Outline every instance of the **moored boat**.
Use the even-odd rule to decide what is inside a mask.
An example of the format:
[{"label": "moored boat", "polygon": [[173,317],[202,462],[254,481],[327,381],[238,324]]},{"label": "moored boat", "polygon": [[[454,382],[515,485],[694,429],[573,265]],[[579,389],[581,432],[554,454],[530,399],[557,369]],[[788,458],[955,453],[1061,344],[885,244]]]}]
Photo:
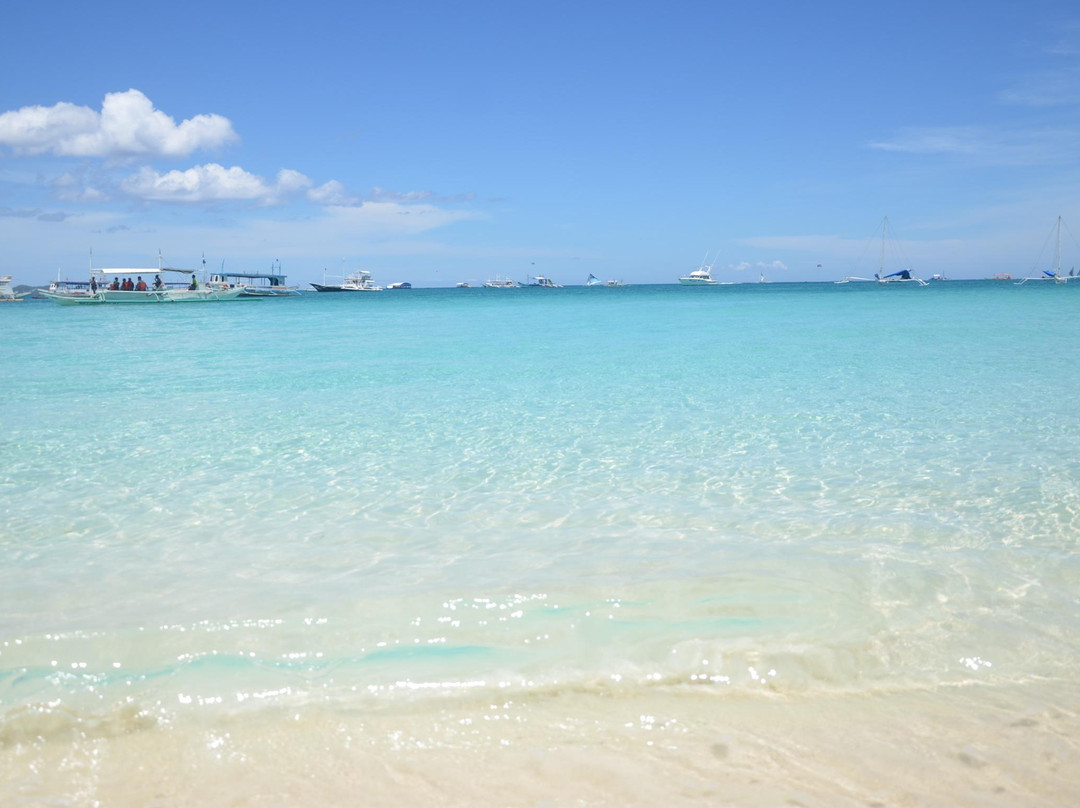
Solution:
[{"label": "moored boat", "polygon": [[[89,283],[58,282],[50,285],[50,289],[40,291],[43,296],[62,305],[133,304],[196,302],[211,302],[235,300],[241,296],[242,290],[200,283],[195,270],[166,267],[160,254],[158,268],[91,268]],[[180,280],[167,280],[176,277]]]},{"label": "moored boat", "polygon": [[539,276],[530,276],[527,283],[522,286],[529,288],[535,288],[558,289],[564,288],[561,285],[557,284],[549,277],[537,275]]},{"label": "moored boat", "polygon": [[12,275],[0,276],[0,302],[18,302],[24,299],[25,295],[15,293],[12,286]]},{"label": "moored boat", "polygon": [[[1051,268],[1044,269],[1040,272],[1036,269],[1037,274],[1028,276],[1019,281],[1016,285],[1022,285],[1030,281],[1053,281],[1058,284],[1065,284],[1071,280],[1075,280],[1080,277],[1075,273],[1075,267],[1071,268],[1068,273],[1064,273],[1061,267],[1061,229],[1064,222],[1062,217],[1058,215],[1055,228],[1051,230],[1051,235],[1055,235],[1055,251]],[[1043,252],[1047,246],[1044,244]],[[1077,243],[1073,238],[1074,245]],[[1049,241],[1049,235],[1046,240]],[[1038,265],[1038,259],[1035,264]],[[1042,254],[1041,250],[1040,259]]]},{"label": "moored boat", "polygon": [[377,292],[384,289],[374,283],[370,272],[363,270],[359,270],[344,277],[340,284],[326,283],[326,275],[322,284],[311,282],[310,284],[317,292]]},{"label": "moored boat", "polygon": [[207,285],[223,289],[239,289],[242,297],[277,297],[300,296],[298,286],[287,286],[285,275],[281,273],[280,261],[273,263],[268,273],[247,273],[225,272],[223,266],[221,271],[211,274]]},{"label": "moored boat", "polygon": [[491,279],[485,280],[482,285],[486,288],[508,289],[513,288],[518,288],[519,284],[515,281],[505,276],[500,275]]}]

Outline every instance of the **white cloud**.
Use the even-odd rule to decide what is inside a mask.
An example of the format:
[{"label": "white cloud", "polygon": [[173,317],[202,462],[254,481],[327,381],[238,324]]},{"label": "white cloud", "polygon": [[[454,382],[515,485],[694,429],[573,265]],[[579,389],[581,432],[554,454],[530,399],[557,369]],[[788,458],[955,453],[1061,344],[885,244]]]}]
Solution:
[{"label": "white cloud", "polygon": [[466,211],[445,209],[429,204],[402,204],[395,202],[382,202],[366,201],[358,206],[332,206],[327,208],[329,226],[343,233],[353,233],[367,237],[386,238],[418,234],[456,222],[476,218],[472,213]]},{"label": "white cloud", "polygon": [[872,142],[867,146],[877,150],[920,155],[942,155],[968,159],[979,164],[1015,166],[1075,162],[1080,155],[1077,143],[1080,132],[1073,128],[1029,127],[972,127],[906,128],[889,140]]},{"label": "white cloud", "polygon": [[987,145],[987,135],[974,127],[943,127],[939,128],[906,128],[891,140],[871,142],[869,147],[877,150],[923,154],[938,154],[942,153],[963,154],[971,154],[984,150]]},{"label": "white cloud", "polygon": [[310,178],[300,172],[290,169],[283,169],[279,171],[277,178],[277,187],[281,192],[288,193],[298,192],[312,187],[314,183]]},{"label": "white cloud", "polygon": [[308,199],[317,204],[331,206],[339,205],[344,206],[358,205],[362,202],[359,198],[348,194],[344,185],[336,180],[330,180],[322,185],[311,189],[307,194]]},{"label": "white cloud", "polygon": [[88,107],[61,102],[51,107],[31,106],[0,114],[0,145],[7,146],[19,154],[39,154],[51,152],[58,155],[84,157],[185,156],[198,149],[219,147],[238,139],[230,121],[220,115],[200,114],[176,124],[173,118],[154,108],[152,102],[140,91],[131,89],[125,92],[106,94],[100,113]]},{"label": "white cloud", "polygon": [[1074,106],[1080,103],[1080,66],[1064,69],[1050,70],[1024,77],[1008,89],[999,93],[999,100],[1007,104],[1037,107]]},{"label": "white cloud", "polygon": [[281,169],[274,184],[237,166],[227,168],[215,163],[192,167],[184,171],[174,170],[161,174],[146,166],[121,182],[121,189],[126,193],[144,200],[189,203],[223,201],[248,201],[270,204],[278,202],[282,197],[308,188],[314,183],[302,173],[289,169]]}]

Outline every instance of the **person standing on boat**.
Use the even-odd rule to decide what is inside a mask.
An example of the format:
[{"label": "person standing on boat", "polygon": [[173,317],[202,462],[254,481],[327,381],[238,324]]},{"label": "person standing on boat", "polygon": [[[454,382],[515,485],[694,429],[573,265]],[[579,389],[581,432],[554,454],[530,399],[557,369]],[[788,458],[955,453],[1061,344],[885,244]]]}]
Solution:
[{"label": "person standing on boat", "polygon": [[96,278],[92,276],[90,280],[90,289],[92,293],[96,294],[97,290],[97,285]]},{"label": "person standing on boat", "polygon": [[153,287],[154,291],[159,291],[164,289],[164,285],[161,279],[160,275],[156,275]]}]

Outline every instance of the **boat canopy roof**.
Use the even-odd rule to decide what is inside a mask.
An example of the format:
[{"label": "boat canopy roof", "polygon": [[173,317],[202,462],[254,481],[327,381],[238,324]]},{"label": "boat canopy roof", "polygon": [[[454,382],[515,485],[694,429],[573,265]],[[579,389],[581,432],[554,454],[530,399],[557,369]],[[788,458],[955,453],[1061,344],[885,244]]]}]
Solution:
[{"label": "boat canopy roof", "polygon": [[255,279],[266,279],[271,280],[272,285],[284,284],[285,276],[271,273],[248,273],[226,272],[215,272],[211,274],[226,278]]},{"label": "boat canopy roof", "polygon": [[147,275],[151,276],[166,272],[186,274],[194,274],[197,270],[189,269],[182,269],[167,267],[159,268],[109,268],[103,269],[95,268],[91,269],[91,274],[102,275]]}]

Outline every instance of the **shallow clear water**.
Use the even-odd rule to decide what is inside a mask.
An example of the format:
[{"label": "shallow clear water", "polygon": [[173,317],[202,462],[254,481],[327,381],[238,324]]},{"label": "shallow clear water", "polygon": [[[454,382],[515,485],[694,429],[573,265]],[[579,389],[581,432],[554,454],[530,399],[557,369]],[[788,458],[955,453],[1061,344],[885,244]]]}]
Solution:
[{"label": "shallow clear water", "polygon": [[1080,338],[1080,287],[954,281],[922,289],[808,284],[543,290],[432,290],[165,307],[64,307],[32,302],[0,308],[6,354],[0,388],[0,801],[124,804],[296,800],[345,804],[362,777],[369,804],[470,804],[715,802],[717,782],[731,804],[812,803],[952,804],[963,798],[1003,804],[1054,804],[1080,795],[1060,771],[1079,761],[1076,686],[1080,513],[1080,373],[1072,347]]}]

